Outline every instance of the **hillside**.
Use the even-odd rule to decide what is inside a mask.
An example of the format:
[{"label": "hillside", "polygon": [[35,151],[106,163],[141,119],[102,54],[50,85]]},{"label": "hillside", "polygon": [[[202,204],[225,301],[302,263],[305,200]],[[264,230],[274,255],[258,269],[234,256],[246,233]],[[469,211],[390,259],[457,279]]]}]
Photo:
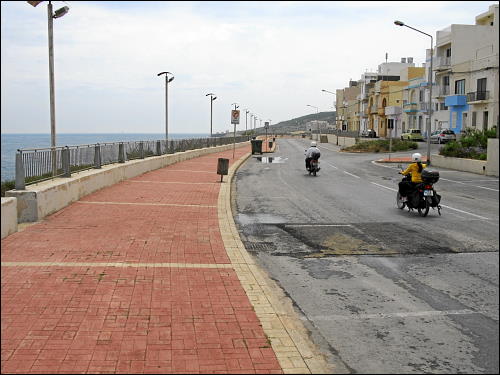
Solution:
[{"label": "hillside", "polygon": [[[311,114],[280,122],[279,123],[270,125],[268,133],[288,133],[293,131],[306,130],[306,123],[313,121],[327,121],[331,125],[335,125],[336,115],[336,111],[330,112],[322,112],[315,114]],[[265,131],[264,127],[260,127],[256,129],[258,133],[264,133]]]}]

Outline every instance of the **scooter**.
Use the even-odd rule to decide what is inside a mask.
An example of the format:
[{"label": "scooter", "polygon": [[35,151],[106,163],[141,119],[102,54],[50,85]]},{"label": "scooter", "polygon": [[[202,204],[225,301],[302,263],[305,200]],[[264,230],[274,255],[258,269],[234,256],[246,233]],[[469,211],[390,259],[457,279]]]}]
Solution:
[{"label": "scooter", "polygon": [[[399,191],[397,192],[396,199],[396,204],[399,209],[408,208],[408,211],[412,211],[413,209],[417,209],[419,215],[423,217],[427,216],[430,208],[437,208],[439,216],[441,213],[441,208],[440,204],[441,196],[435,192],[433,185],[439,180],[439,171],[422,170],[422,183],[417,184],[407,197],[402,197]],[[410,174],[403,177],[402,181],[411,181],[411,174]]]},{"label": "scooter", "polygon": [[319,164],[319,160],[315,159],[311,159],[310,162],[309,175],[313,174],[313,176],[316,176],[318,171],[320,170]]}]

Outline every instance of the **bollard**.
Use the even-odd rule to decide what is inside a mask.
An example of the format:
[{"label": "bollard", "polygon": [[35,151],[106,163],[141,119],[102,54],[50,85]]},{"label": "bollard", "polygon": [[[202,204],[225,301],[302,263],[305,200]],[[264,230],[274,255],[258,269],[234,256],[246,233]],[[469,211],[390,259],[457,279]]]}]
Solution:
[{"label": "bollard", "polygon": [[22,152],[18,150],[19,152],[20,153],[16,154],[15,165],[16,169],[15,180],[15,189],[18,190],[25,190],[25,177],[24,166],[22,158]]},{"label": "bollard", "polygon": [[94,164],[94,168],[96,169],[100,169],[101,167],[101,152],[100,145],[97,143],[95,147]]},{"label": "bollard", "polygon": [[71,177],[70,160],[70,151],[68,146],[65,147],[67,148],[62,149],[62,155],[61,155],[63,171],[63,177]]}]

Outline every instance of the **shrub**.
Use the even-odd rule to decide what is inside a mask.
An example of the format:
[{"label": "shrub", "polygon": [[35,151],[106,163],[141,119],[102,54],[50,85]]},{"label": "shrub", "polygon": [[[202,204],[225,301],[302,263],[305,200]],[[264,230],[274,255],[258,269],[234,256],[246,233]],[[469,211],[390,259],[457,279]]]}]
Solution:
[{"label": "shrub", "polygon": [[472,159],[485,160],[487,159],[487,150],[488,138],[496,138],[496,128],[480,131],[468,128],[464,130],[462,135],[458,141],[451,141],[442,147],[439,152],[440,155],[451,157],[468,158]]}]

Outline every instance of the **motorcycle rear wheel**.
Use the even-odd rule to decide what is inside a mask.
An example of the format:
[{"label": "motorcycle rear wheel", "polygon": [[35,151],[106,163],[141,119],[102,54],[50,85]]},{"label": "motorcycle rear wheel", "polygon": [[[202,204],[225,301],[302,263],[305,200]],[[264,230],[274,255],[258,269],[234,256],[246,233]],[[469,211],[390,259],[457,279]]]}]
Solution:
[{"label": "motorcycle rear wheel", "polygon": [[398,191],[397,193],[396,200],[396,204],[399,209],[403,209],[405,207],[405,203],[402,198],[402,197]]},{"label": "motorcycle rear wheel", "polygon": [[420,216],[425,217],[426,217],[429,211],[431,204],[430,199],[432,198],[428,197],[425,197],[424,202],[424,206],[423,208],[419,207],[418,210]]}]

